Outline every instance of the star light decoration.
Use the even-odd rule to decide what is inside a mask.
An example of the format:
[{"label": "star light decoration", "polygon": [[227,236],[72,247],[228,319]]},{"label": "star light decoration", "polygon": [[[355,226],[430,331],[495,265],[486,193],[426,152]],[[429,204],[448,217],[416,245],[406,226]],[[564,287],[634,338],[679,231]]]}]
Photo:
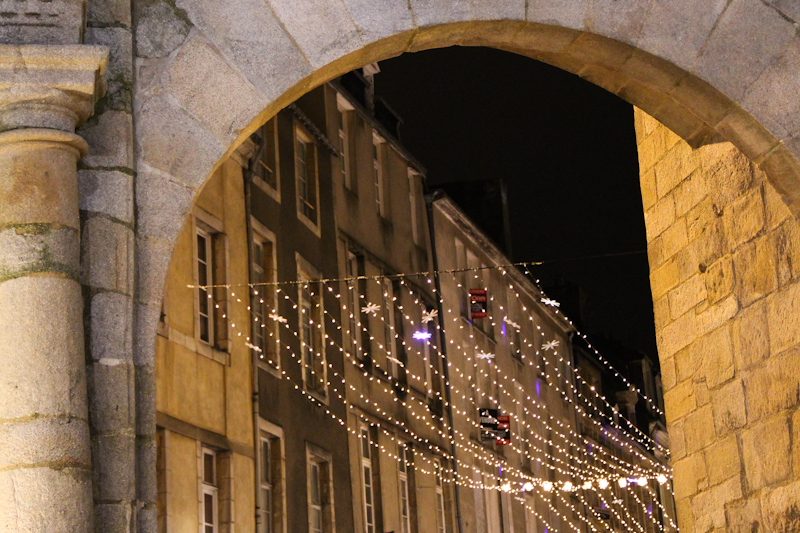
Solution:
[{"label": "star light decoration", "polygon": [[559,340],[553,340],[544,344],[543,347],[544,350],[554,350],[559,346],[560,342]]},{"label": "star light decoration", "polygon": [[517,330],[520,330],[521,328],[519,324],[513,321],[507,317],[504,317],[504,322],[510,326]]},{"label": "star light decoration", "polygon": [[259,347],[248,342],[245,342],[245,346],[252,349],[254,351],[258,353],[262,353],[262,349]]},{"label": "star light decoration", "polygon": [[432,335],[430,332],[420,331],[418,331],[413,334],[413,338],[416,340],[427,340],[431,339]]},{"label": "star light decoration", "polygon": [[476,356],[477,359],[481,359],[490,360],[495,358],[495,354],[491,353],[484,352],[482,349]]},{"label": "star light decoration", "polygon": [[288,322],[288,320],[277,314],[273,313],[268,315],[269,318],[277,322],[284,324]]},{"label": "star light decoration", "polygon": [[434,320],[434,318],[438,316],[438,310],[433,310],[429,311],[426,311],[422,313],[422,318],[421,320],[423,324],[429,323],[430,322]]},{"label": "star light decoration", "polygon": [[541,302],[549,306],[556,307],[556,308],[560,307],[560,303],[552,299],[546,297],[541,299]]},{"label": "star light decoration", "polygon": [[369,303],[367,304],[369,305],[362,307],[361,311],[367,314],[373,314],[373,316],[377,315],[377,312],[382,308],[378,305],[373,303]]}]

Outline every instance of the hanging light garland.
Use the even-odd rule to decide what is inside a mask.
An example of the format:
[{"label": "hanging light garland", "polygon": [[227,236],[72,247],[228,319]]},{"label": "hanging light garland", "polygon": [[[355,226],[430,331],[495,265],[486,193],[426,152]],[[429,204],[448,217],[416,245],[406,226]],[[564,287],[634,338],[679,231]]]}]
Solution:
[{"label": "hanging light garland", "polygon": [[[485,453],[489,451],[483,446],[478,446],[468,440],[470,439],[456,431],[456,435],[462,439],[466,439],[467,444],[472,446],[466,446],[462,443],[456,442],[456,446],[466,452],[469,452],[473,459],[482,462],[489,461],[491,464],[492,460],[496,466],[502,467],[507,471],[516,475],[523,475],[527,481],[520,481],[518,489],[513,489],[511,484],[504,478],[494,476],[495,480],[503,483],[498,485],[499,489],[491,486],[481,488],[488,490],[502,490],[506,492],[518,492],[531,493],[531,487],[536,488],[534,492],[538,494],[540,490],[547,493],[552,492],[555,486],[551,481],[533,478],[523,472],[514,472],[514,468],[503,461],[497,460],[496,458],[486,457]],[[585,490],[605,490],[609,488],[608,477],[614,480],[614,476],[606,476],[596,477],[596,474],[589,475],[585,472],[580,472],[576,471],[574,465],[566,465],[572,467],[567,470],[563,470],[552,465],[548,465],[553,471],[558,471],[563,475],[569,477],[575,475],[584,480],[582,487]],[[352,434],[357,436],[357,432],[348,427],[345,421],[333,413],[325,404],[318,400],[315,396],[304,390],[304,386],[291,382],[285,370],[281,370],[281,378],[289,380],[296,390],[302,393],[304,397],[323,408],[329,416],[347,429]],[[351,282],[355,280],[367,280],[374,279],[380,286],[380,280],[388,278],[394,278],[398,279],[406,275],[401,274],[393,276],[362,276],[354,278],[347,278],[324,280],[306,281],[306,286],[311,283],[342,282]],[[293,334],[300,342],[301,346],[310,350],[315,357],[324,357],[324,354],[316,353],[309,347],[304,346],[304,342],[296,332],[292,330],[288,323],[288,320],[274,312],[269,314],[269,319],[282,326]],[[323,331],[325,343],[336,348],[342,353],[346,355],[353,365],[357,366],[359,364],[344,347],[339,345],[327,334],[324,333],[324,323],[314,324]],[[648,485],[646,479],[654,479],[662,484],[667,482],[669,478],[664,472],[658,472],[647,476],[633,477],[637,485],[642,486]],[[378,404],[378,402],[370,402],[369,398],[364,398],[362,393],[358,395],[359,400],[364,400],[371,408],[376,410],[379,416],[386,418],[391,422],[398,424],[403,425],[402,421],[395,420],[384,410]],[[348,402],[347,397],[344,390],[340,390],[328,379],[326,383],[338,398],[344,402],[345,407],[351,411],[356,408]],[[412,376],[412,379],[423,383],[424,387],[430,392],[430,388],[424,377],[415,375],[410,373],[403,362],[395,358],[391,358],[390,360],[406,371],[406,375]],[[422,357],[422,352],[409,346],[402,337],[398,334],[393,326],[389,324],[389,328],[394,336],[395,340],[401,342],[404,349],[415,353]],[[278,366],[277,362],[269,360],[269,355],[263,354],[260,348],[251,344],[249,337],[246,337],[245,345],[259,354],[260,359],[264,360],[273,366]],[[407,427],[401,428],[416,442],[423,443],[433,451],[436,447],[432,445],[428,439],[425,439],[417,435]],[[325,364],[335,378],[339,378],[343,386],[348,386],[353,393],[358,393],[357,389],[346,383],[344,376],[339,374],[335,371],[330,363]],[[573,447],[578,445],[572,442],[567,434],[560,432],[547,423],[544,424],[552,433],[557,434],[567,443]],[[560,493],[574,492],[576,488],[571,482],[567,481],[558,486],[561,489],[555,492]],[[423,315],[420,325],[430,323],[439,314],[434,311]],[[449,440],[449,436],[425,420],[423,423],[438,434],[440,438]],[[375,315],[380,308],[377,304],[370,304],[368,301],[366,306],[367,310],[361,309],[365,313]],[[528,422],[517,417],[517,421],[520,426],[524,426],[533,436],[542,438],[526,423]],[[521,329],[517,323],[505,316],[502,322],[518,331]],[[342,330],[342,326],[338,324],[334,317],[322,307],[325,315],[335,326],[337,330]],[[561,462],[564,461],[552,455],[547,454],[543,448],[536,446],[537,450],[541,451],[550,461]],[[550,441],[550,445],[564,453],[573,460],[576,459],[566,448],[562,448]],[[430,336],[420,337],[411,336],[417,340],[422,341],[426,343],[429,349],[434,347],[430,341]],[[300,364],[304,364],[301,358],[295,354],[289,345],[284,346],[294,359]],[[574,388],[569,379],[562,375],[558,368],[554,366],[554,371],[557,376],[565,381]],[[231,329],[236,331],[238,337],[242,337],[243,333],[241,329],[237,329],[233,320],[230,319]],[[543,345],[543,349],[555,352],[558,346],[558,341],[554,344],[550,344],[549,349],[547,344]],[[440,273],[454,274],[477,269],[459,269],[461,270],[441,271]],[[624,482],[627,486],[627,480],[632,472],[629,471],[627,477],[621,477],[617,478],[621,489]],[[503,265],[499,267],[483,267],[480,269],[497,268],[501,268],[505,266],[524,266],[528,274],[531,274],[527,269],[527,264],[516,264],[514,265]],[[607,360],[601,359],[615,374],[623,379],[627,385],[627,380],[611,367]],[[493,358],[486,352],[481,352],[476,359],[480,358],[484,358],[490,362]],[[585,384],[585,380],[569,365],[569,361],[566,361],[566,366],[571,369],[578,379]],[[391,385],[393,379],[390,373],[379,367],[373,362],[373,366],[375,366],[388,376],[388,380]],[[514,385],[513,390],[521,390],[525,393],[524,389],[516,380],[512,380]],[[241,299],[236,297],[236,295],[231,289],[230,294],[230,301],[232,302],[234,298],[237,303],[241,303]],[[513,447],[521,456],[526,455],[529,459],[532,457],[530,453]],[[419,294],[415,295],[413,291],[409,289],[409,295],[416,297],[415,302],[418,305],[421,300]],[[341,295],[335,292],[333,288],[329,286],[328,291],[334,295],[336,299],[341,299]],[[469,416],[465,417],[473,427],[481,427]],[[475,469],[474,465],[465,464],[459,461],[457,465],[466,468]],[[297,309],[297,303],[292,301],[284,291],[284,298],[290,301],[294,309]],[[465,381],[470,382],[470,388],[476,391],[476,383],[470,378]],[[446,458],[450,458],[446,451],[439,449],[436,452]],[[413,409],[409,403],[404,400],[400,402],[405,408]],[[525,405],[519,404],[526,414],[531,415],[531,412]],[[359,319],[358,324],[362,331],[369,334],[369,330],[361,324]],[[506,391],[506,394],[513,403],[517,403],[516,398]],[[417,276],[428,276],[432,274],[430,271],[426,273],[417,273],[411,274]],[[403,312],[403,315],[413,326],[414,320]],[[589,400],[581,395],[580,392],[573,390],[576,395],[585,401]],[[502,382],[494,384],[499,387],[501,391],[506,390]],[[572,508],[576,515],[581,516],[573,506],[564,500],[567,505]],[[213,286],[215,287],[224,287],[229,290],[236,286],[234,285]],[[604,463],[609,467],[615,469],[621,465],[613,465],[609,463]],[[588,521],[584,520],[593,531],[598,531]],[[465,377],[456,366],[456,370],[462,380]],[[644,508],[644,503],[637,497],[634,499]],[[258,294],[257,290],[254,285],[249,285],[256,295]],[[369,381],[373,381],[380,382],[379,378],[374,380],[372,375],[369,375]],[[509,378],[500,372],[503,382]],[[453,406],[448,406],[455,409],[460,414],[468,414],[459,410]],[[376,343],[382,351],[386,350],[382,344]],[[430,368],[436,375],[440,374],[436,368]],[[384,388],[384,392],[391,395],[391,389]],[[530,509],[538,518],[542,519],[534,509]],[[567,395],[559,389],[559,391],[564,398],[568,399]],[[586,465],[593,470],[597,469],[596,465]],[[347,307],[343,305],[341,310],[347,313]],[[472,395],[468,395],[474,406],[475,404]],[[567,521],[577,532],[578,530],[575,525]],[[444,385],[454,387],[454,384],[448,382]],[[439,399],[444,401],[439,391],[437,391]],[[546,358],[543,358],[546,367],[549,363]],[[359,297],[363,300],[366,296],[359,293]],[[638,469],[642,468],[637,465],[628,465]],[[494,400],[498,405],[500,402],[500,397]],[[512,284],[508,286],[513,290],[517,291]],[[536,405],[530,396],[526,398]],[[620,522],[624,522],[621,516],[617,516]],[[351,284],[348,288],[353,291],[355,289]],[[405,280],[400,280],[401,285],[405,285]],[[383,316],[378,317],[381,321],[385,322]],[[261,322],[260,327],[264,328],[267,326]],[[268,336],[273,337],[273,331],[270,331]],[[528,343],[528,348],[533,347],[533,343]],[[294,284],[300,284],[303,282],[288,282]],[[276,343],[281,346],[279,339],[276,339]],[[489,376],[484,372],[480,372],[485,377]],[[559,426],[564,427],[560,421],[557,421]],[[393,301],[397,301],[397,296],[393,296]],[[559,362],[564,362],[564,358],[559,358]],[[470,480],[470,486],[474,485],[474,481]],[[559,313],[558,309],[552,309],[550,310]],[[607,405],[611,405],[603,398],[602,399]],[[215,303],[215,308],[219,309],[219,305]],[[535,366],[533,362],[529,362],[530,366]],[[570,428],[570,434],[576,435]],[[627,434],[624,429],[620,427],[619,429]],[[637,522],[638,529],[643,529]],[[529,319],[534,322],[532,314]],[[252,312],[248,304],[247,310]],[[403,308],[401,304],[399,308],[402,312]],[[656,498],[655,501],[663,508]],[[538,330],[541,331],[541,327],[537,325]],[[583,440],[588,444],[590,443],[584,438]],[[604,451],[602,447],[598,447],[599,450]],[[487,475],[482,470],[481,475]],[[442,327],[437,323],[436,328]],[[528,440],[527,445],[533,444]],[[394,402],[398,401],[395,395]],[[210,290],[208,296],[211,300]],[[493,328],[496,324],[492,321]],[[275,283],[272,285],[278,285],[281,283]],[[282,291],[278,288],[278,294]],[[519,293],[515,294],[519,299]],[[538,349],[535,354],[539,355]],[[597,351],[589,345],[596,353]],[[556,509],[555,512],[561,516]],[[198,288],[196,285],[191,288]],[[456,470],[456,477],[459,476]],[[320,307],[320,303],[315,304]],[[495,368],[500,369],[495,364]],[[543,422],[545,420],[538,417]],[[658,465],[664,467],[659,462]],[[630,515],[626,512],[630,520]],[[367,373],[362,374],[366,377]],[[595,461],[599,458],[594,457]],[[211,288],[211,286],[202,288]],[[427,280],[429,284],[431,280]],[[226,318],[225,314],[222,318]],[[443,376],[439,376],[441,380]],[[598,352],[598,357],[601,358]],[[640,396],[645,396],[640,393]],[[361,370],[363,370],[363,364]],[[453,481],[459,481],[458,479]],[[649,494],[653,494],[648,491]]]}]

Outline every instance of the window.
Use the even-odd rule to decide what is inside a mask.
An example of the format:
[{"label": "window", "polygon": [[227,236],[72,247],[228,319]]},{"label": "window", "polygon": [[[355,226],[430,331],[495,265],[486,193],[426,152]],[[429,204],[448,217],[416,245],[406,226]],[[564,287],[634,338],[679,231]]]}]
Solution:
[{"label": "window", "polygon": [[394,293],[392,283],[390,279],[384,277],[382,287],[383,293],[382,318],[384,333],[384,350],[386,355],[388,372],[392,379],[398,379],[401,361],[399,360],[396,348],[395,335],[394,304]]},{"label": "window", "polygon": [[369,429],[365,426],[361,426],[360,433],[360,439],[362,471],[362,500],[364,511],[365,529],[365,533],[375,533],[376,529],[373,479],[372,452],[371,447],[372,447]]},{"label": "window", "polygon": [[228,342],[229,337],[227,316],[228,300],[228,291],[225,287],[227,264],[226,242],[222,222],[209,213],[196,206],[193,208],[194,236],[194,278],[196,282],[195,319],[195,335],[197,352],[222,363],[227,363]]},{"label": "window", "polygon": [[295,170],[299,212],[315,225],[317,224],[317,180],[316,147],[311,137],[297,124],[295,130]]},{"label": "window", "polygon": [[436,493],[437,532],[438,533],[445,533],[446,531],[444,496],[444,489],[442,465],[440,460],[436,459],[434,462],[434,470]]},{"label": "window", "polygon": [[373,133],[373,174],[376,200],[379,215],[383,217],[386,216],[385,209],[384,188],[385,184],[384,167],[383,169],[384,157],[383,153],[385,141],[375,133]]},{"label": "window", "polygon": [[279,192],[279,178],[278,171],[279,167],[277,135],[277,119],[273,118],[255,132],[251,138],[256,145],[256,151],[250,163],[250,167],[253,172],[254,183],[269,192]]},{"label": "window", "polygon": [[337,94],[337,116],[339,140],[339,145],[342,179],[344,186],[348,189],[353,190],[354,186],[351,169],[351,149],[349,135],[352,107],[340,94]]},{"label": "window", "polygon": [[212,242],[210,234],[202,229],[198,228],[196,236],[197,242],[197,250],[196,259],[198,294],[198,311],[199,339],[208,344],[213,344],[214,314],[212,310],[214,305],[212,298],[211,290],[208,286],[213,285],[212,256]]},{"label": "window", "polygon": [[326,359],[324,347],[323,314],[321,291],[318,283],[312,282],[312,276],[302,269],[299,273],[299,280],[303,283],[299,284],[299,310],[301,350],[304,369],[303,377],[306,390],[312,391],[322,396],[326,396]]},{"label": "window", "polygon": [[470,303],[469,290],[469,286],[467,280],[467,264],[466,249],[463,242],[459,239],[455,238],[455,276],[455,280],[459,288],[461,294],[460,303],[461,315],[465,318],[469,318]]},{"label": "window", "polygon": [[506,334],[512,356],[515,357],[518,362],[522,362],[524,358],[523,347],[523,341],[521,331],[522,326],[524,323],[519,317],[523,316],[520,306],[519,300],[512,294],[508,293],[509,299],[506,311],[507,315],[504,319],[503,328]]},{"label": "window", "polygon": [[333,533],[334,528],[332,510],[333,500],[331,490],[331,466],[329,454],[320,450],[307,452],[307,458],[308,468],[307,473],[308,487],[308,516],[310,533]]},{"label": "window", "polygon": [[201,512],[203,533],[218,533],[218,500],[219,490],[217,482],[216,461],[216,452],[207,448],[202,448],[201,466],[202,468],[201,476],[202,482],[202,508]]},{"label": "window", "polygon": [[282,482],[282,448],[280,438],[267,433],[262,432],[260,440],[260,490],[259,495],[260,533],[278,533],[283,530],[282,523],[282,495],[283,491]]},{"label": "window", "polygon": [[409,473],[413,466],[410,447],[406,444],[398,442],[398,474],[399,484],[400,506],[401,533],[411,533],[410,503],[409,498]]},{"label": "window", "polygon": [[270,315],[277,314],[277,303],[276,286],[268,284],[275,281],[274,243],[259,233],[254,233],[253,250],[253,275],[254,291],[252,309],[252,344],[259,355],[260,361],[276,369],[280,367],[278,345],[280,332],[278,328],[279,323],[274,320],[270,319]]},{"label": "window", "polygon": [[419,223],[417,219],[418,215],[417,210],[418,206],[417,185],[419,174],[409,167],[408,172],[409,198],[411,225],[413,242],[419,245]]},{"label": "window", "polygon": [[350,347],[352,355],[360,358],[361,354],[359,339],[360,320],[359,289],[359,282],[354,278],[358,278],[358,258],[352,253],[348,252],[346,266],[346,277],[349,278],[348,285],[348,328],[350,343]]},{"label": "window", "polygon": [[[488,276],[486,267],[473,252],[468,249],[466,251],[466,266],[469,270],[466,277],[467,283],[467,297],[469,300],[469,289],[488,289]],[[487,293],[486,310],[487,316],[483,318],[477,318],[474,320],[470,317],[472,324],[481,330],[491,338],[495,337],[494,336],[492,305],[491,299],[493,294]]]},{"label": "window", "polygon": [[[428,323],[423,322],[423,317],[430,316],[433,310],[423,303],[420,307],[420,330],[431,334],[431,338],[426,340],[422,340],[422,347],[421,352],[423,357],[425,368],[425,378],[428,389],[427,391],[429,395],[433,394],[435,389],[438,392],[438,374],[434,376],[433,367],[433,361],[431,355],[431,346],[435,333],[435,322],[432,318]],[[437,384],[434,386],[434,379],[437,379]]]}]

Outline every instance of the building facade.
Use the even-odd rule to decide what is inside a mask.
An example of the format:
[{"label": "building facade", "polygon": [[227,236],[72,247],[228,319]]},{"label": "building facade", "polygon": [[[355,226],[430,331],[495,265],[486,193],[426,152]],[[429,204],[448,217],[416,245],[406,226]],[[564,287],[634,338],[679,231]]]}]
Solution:
[{"label": "building facade", "polygon": [[372,94],[376,64],[315,89],[268,121],[214,173],[184,226],[169,272],[160,321],[156,360],[158,515],[160,532],[181,532],[334,533],[338,531],[424,533],[490,533],[562,531],[622,531],[635,525],[644,533],[664,529],[665,515],[653,515],[651,491],[662,491],[670,470],[664,456],[656,471],[651,463],[658,446],[641,445],[618,414],[594,408],[604,390],[587,384],[589,353],[573,354],[574,327],[532,280],[443,192],[425,195],[424,169],[397,139],[399,119]]},{"label": "building facade", "polygon": [[[316,280],[336,276],[336,235],[331,198],[331,160],[334,148],[316,124],[325,124],[327,90],[321,87],[274,117],[217,170],[186,224],[168,275],[157,355],[157,386],[159,477],[159,525],[161,531],[254,532],[308,531],[317,533],[352,530],[347,432],[336,420],[345,417],[344,406],[330,387],[333,373],[343,374],[343,354],[330,346],[341,344],[341,336],[325,317],[340,317],[337,302]],[[275,284],[279,280],[291,280],[290,284]]]}]

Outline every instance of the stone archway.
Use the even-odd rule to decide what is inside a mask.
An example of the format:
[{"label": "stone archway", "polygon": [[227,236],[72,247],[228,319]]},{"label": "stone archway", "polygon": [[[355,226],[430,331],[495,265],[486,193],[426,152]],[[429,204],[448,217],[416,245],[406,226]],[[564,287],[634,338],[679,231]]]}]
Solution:
[{"label": "stone archway", "polygon": [[[681,2],[507,0],[489,5],[478,1],[392,0],[371,3],[355,0],[178,0],[174,9],[165,2],[138,7],[137,40],[139,53],[134,98],[136,158],[136,264],[138,274],[134,361],[137,367],[138,498],[141,505],[140,532],[153,528],[155,474],[152,447],[155,432],[153,396],[153,344],[163,284],[174,241],[193,199],[215,167],[266,119],[316,85],[352,69],[405,52],[455,45],[496,47],[532,57],[577,74],[636,105],[684,139],[693,148],[727,139],[762,169],[793,215],[800,211],[800,112],[792,99],[798,85],[800,42],[788,3],[747,0],[722,1],[688,0]],[[780,297],[789,310],[770,318],[769,328],[791,329],[800,299],[788,288]],[[695,394],[691,383],[674,386],[675,406]],[[796,490],[779,494],[778,513],[791,508]],[[715,491],[696,483],[693,492],[706,496],[707,505],[715,505]],[[685,463],[688,472],[698,468],[704,452],[698,449]],[[758,496],[741,498],[744,506],[756,505]],[[684,407],[667,407],[670,419]],[[721,320],[734,321],[738,309]],[[679,486],[677,499],[689,497]]]}]

